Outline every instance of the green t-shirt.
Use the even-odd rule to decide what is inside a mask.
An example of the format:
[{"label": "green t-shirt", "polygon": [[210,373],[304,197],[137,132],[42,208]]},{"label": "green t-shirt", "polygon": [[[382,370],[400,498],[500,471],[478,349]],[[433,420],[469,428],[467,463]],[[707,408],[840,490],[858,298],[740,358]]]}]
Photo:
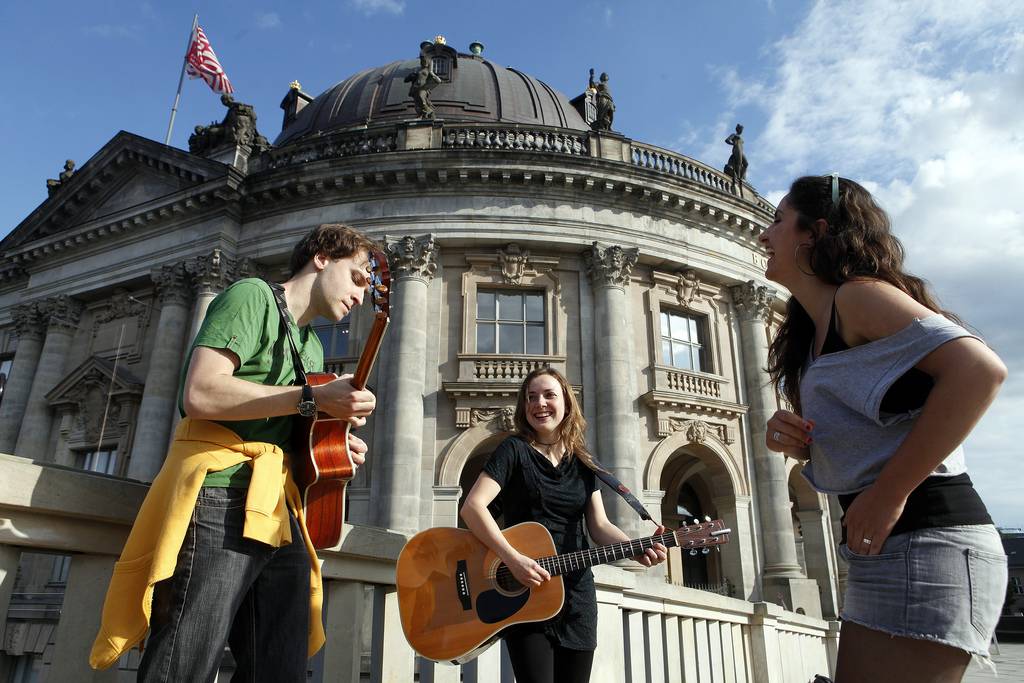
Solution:
[{"label": "green t-shirt", "polygon": [[[257,278],[247,278],[233,284],[211,302],[201,327],[193,343],[183,369],[178,397],[179,412],[184,416],[183,388],[194,349],[199,346],[230,350],[238,356],[240,364],[233,376],[264,385],[282,386],[293,384],[296,376],[287,340],[280,335],[280,317],[270,285]],[[247,441],[260,441],[276,444],[286,451],[291,451],[292,415],[253,420],[219,422]],[[321,372],[324,364],[322,343],[309,325],[297,330],[294,320],[289,319],[289,330],[295,340],[306,372]],[[210,473],[204,481],[205,486],[246,487],[251,475],[251,467],[244,463],[219,472]]]}]

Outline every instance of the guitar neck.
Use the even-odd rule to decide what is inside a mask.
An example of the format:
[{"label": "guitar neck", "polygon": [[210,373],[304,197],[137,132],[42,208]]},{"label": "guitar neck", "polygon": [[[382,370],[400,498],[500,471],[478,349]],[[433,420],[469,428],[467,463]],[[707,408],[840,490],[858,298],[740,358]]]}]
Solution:
[{"label": "guitar neck", "polygon": [[666,533],[645,538],[626,541],[564,554],[540,558],[536,561],[553,576],[641,555],[648,549],[659,543],[667,547],[674,547],[678,545],[676,534],[668,530]]},{"label": "guitar neck", "polygon": [[358,389],[364,389],[373,365],[378,354],[389,322],[388,314],[379,311],[375,316],[373,325],[367,338],[366,344],[361,354],[351,381],[352,385]]}]

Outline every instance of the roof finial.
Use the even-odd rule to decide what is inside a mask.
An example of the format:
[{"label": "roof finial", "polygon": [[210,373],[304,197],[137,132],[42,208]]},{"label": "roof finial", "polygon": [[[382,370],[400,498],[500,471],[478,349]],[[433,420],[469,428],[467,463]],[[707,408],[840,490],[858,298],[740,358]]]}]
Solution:
[{"label": "roof finial", "polygon": [[442,45],[446,45],[446,38],[442,35],[438,35],[434,37],[434,43],[437,44]]},{"label": "roof finial", "polygon": [[290,84],[290,89],[295,90],[301,90],[301,85],[299,81],[297,80],[293,80]]}]

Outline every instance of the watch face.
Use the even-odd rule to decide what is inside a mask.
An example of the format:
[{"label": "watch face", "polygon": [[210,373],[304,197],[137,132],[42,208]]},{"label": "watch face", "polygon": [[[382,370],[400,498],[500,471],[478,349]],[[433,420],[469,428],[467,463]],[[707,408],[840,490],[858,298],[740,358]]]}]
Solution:
[{"label": "watch face", "polygon": [[299,414],[304,417],[314,417],[317,412],[317,407],[315,401],[299,401],[297,408]]}]

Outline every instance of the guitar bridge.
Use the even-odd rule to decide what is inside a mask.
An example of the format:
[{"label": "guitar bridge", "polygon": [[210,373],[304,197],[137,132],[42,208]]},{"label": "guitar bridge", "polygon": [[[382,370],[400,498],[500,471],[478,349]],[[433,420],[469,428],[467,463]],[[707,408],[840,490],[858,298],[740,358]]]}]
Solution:
[{"label": "guitar bridge", "polygon": [[472,607],[472,600],[469,585],[467,564],[465,560],[459,560],[457,563],[457,569],[455,575],[456,593],[464,611],[469,611]]}]

